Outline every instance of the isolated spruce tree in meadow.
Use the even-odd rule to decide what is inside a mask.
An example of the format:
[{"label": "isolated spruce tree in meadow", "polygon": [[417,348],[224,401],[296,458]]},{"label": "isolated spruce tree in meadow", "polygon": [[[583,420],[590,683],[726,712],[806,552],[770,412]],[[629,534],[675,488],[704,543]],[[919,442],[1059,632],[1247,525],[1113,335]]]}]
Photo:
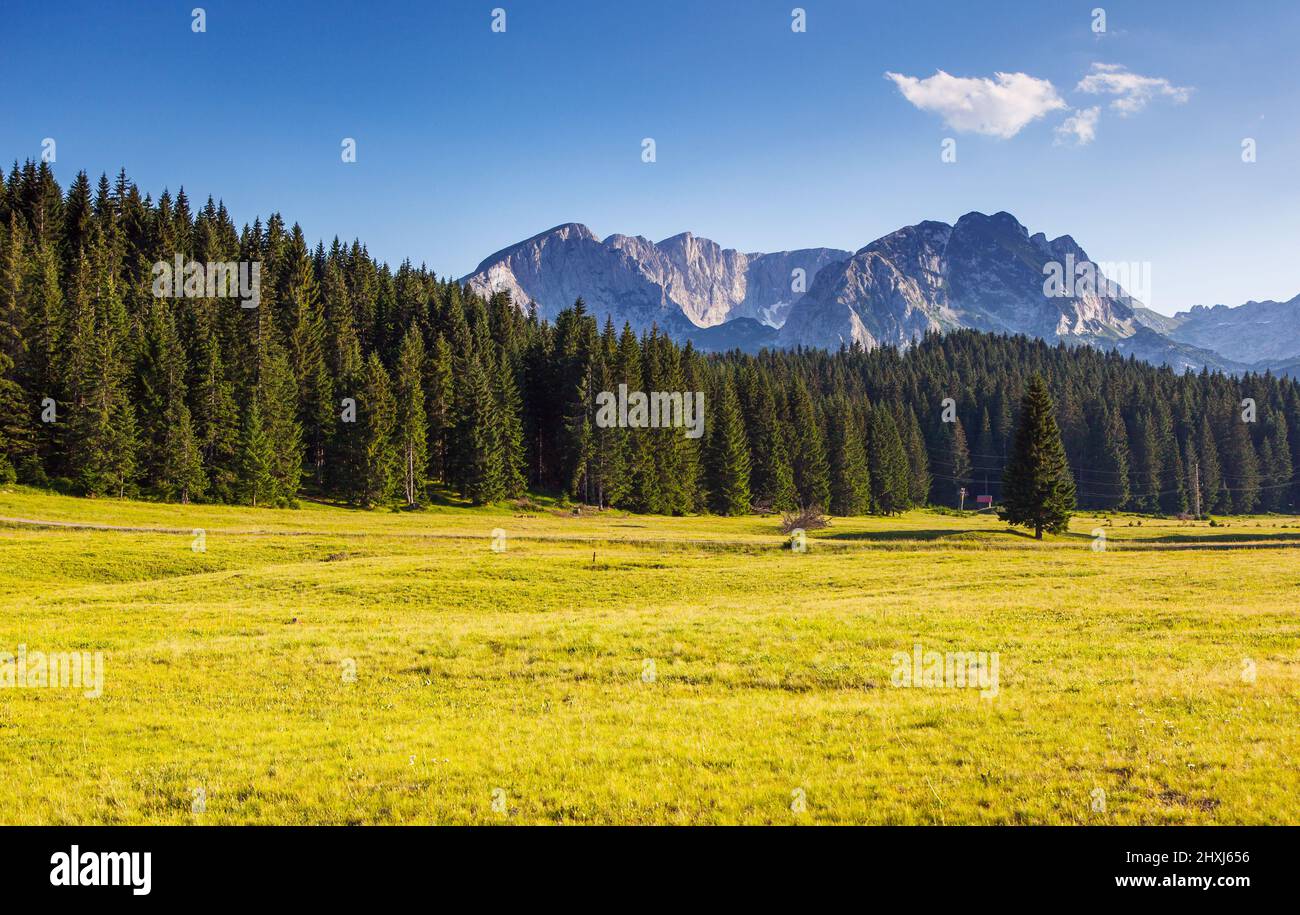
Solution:
[{"label": "isolated spruce tree in meadow", "polygon": [[1075,505],[1075,487],[1054,413],[1054,406],[1045,379],[1035,374],[1030,380],[1022,401],[1012,449],[1003,477],[1003,500],[998,517],[1011,524],[1033,528],[1036,539],[1042,539],[1043,530],[1058,534],[1066,529]]}]

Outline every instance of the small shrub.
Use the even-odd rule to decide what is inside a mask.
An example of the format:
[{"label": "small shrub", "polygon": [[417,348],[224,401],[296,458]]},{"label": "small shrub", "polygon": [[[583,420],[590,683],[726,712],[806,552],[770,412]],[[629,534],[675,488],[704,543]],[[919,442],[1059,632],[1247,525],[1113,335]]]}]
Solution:
[{"label": "small shrub", "polygon": [[810,506],[782,513],[781,533],[788,534],[797,529],[808,531],[823,529],[829,526],[830,518],[824,514],[820,506]]}]

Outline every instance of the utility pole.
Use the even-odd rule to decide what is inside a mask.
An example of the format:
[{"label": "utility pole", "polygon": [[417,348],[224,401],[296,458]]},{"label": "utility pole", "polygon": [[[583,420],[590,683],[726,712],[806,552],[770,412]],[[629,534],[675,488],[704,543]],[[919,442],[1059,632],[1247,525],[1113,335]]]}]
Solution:
[{"label": "utility pole", "polygon": [[1199,464],[1198,460],[1194,458],[1192,463],[1194,498],[1195,514],[1198,520],[1201,518],[1201,495],[1199,479]]}]

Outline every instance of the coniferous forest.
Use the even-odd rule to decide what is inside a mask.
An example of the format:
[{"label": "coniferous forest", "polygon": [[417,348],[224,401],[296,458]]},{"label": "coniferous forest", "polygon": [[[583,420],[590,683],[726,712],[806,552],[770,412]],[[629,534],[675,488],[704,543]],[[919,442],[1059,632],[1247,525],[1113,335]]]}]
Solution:
[{"label": "coniferous forest", "polygon": [[[123,173],[93,183],[82,172],[63,190],[47,164],[28,162],[0,175],[0,478],[90,495],[289,506],[303,495],[363,506],[417,505],[452,491],[477,504],[544,492],[639,512],[736,514],[817,505],[834,514],[893,513],[924,503],[972,507],[978,495],[999,503],[1022,395],[1034,374],[1046,379],[1080,508],[1168,514],[1294,512],[1300,507],[1300,384],[1266,375],[1177,374],[1113,354],[967,331],[927,338],[905,352],[889,349],[705,355],[653,331],[639,335],[589,314],[580,300],[548,323],[502,294],[486,300],[423,266],[378,264],[359,241],[313,245],[277,213],[238,229],[224,206],[210,198],[197,209],[183,192],[145,195]],[[596,396],[623,384],[633,391],[704,392],[704,436],[692,440],[679,429],[603,428],[594,421]],[[260,303],[249,309],[236,297],[156,296],[154,264],[182,261],[260,263]]]}]

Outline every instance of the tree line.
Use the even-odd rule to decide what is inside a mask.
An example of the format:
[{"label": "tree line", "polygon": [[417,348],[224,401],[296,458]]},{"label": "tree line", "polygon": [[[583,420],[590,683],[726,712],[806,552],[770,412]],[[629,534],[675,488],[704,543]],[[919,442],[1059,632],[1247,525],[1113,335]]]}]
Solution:
[{"label": "tree line", "polygon": [[[707,356],[652,329],[640,334],[592,315],[580,300],[548,322],[502,293],[486,297],[407,260],[394,270],[372,258],[360,241],[310,244],[277,213],[237,229],[224,205],[211,199],[195,209],[183,190],[152,199],[122,173],[93,184],[83,172],[61,189],[47,163],[27,162],[0,174],[0,478],[87,494],[287,506],[304,495],[366,506],[421,503],[451,491],[478,505],[545,491],[595,505],[658,513],[777,511],[816,505],[839,515],[898,512],[919,504],[970,505],[979,494],[1001,502],[1020,400],[1035,374],[1047,384],[1078,501],[1082,508],[1176,514],[1295,512],[1300,505],[1300,385],[1271,375],[1181,374],[1095,350],[967,331],[927,337],[906,350],[770,351]],[[706,432],[697,440],[671,428],[612,428],[595,422],[597,395],[623,384],[633,391],[703,392]],[[199,284],[184,295],[157,296],[155,264],[184,262],[260,264],[260,293],[254,309]]]}]

